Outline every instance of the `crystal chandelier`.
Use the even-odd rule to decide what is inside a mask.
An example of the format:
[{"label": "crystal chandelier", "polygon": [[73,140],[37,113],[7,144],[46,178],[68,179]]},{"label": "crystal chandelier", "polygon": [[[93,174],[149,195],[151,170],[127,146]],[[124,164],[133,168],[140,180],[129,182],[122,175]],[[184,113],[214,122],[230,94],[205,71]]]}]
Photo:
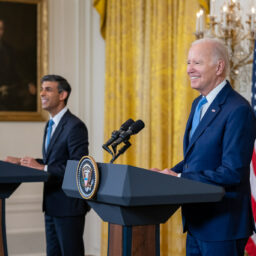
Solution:
[{"label": "crystal chandelier", "polygon": [[[214,37],[223,40],[228,49],[230,58],[230,79],[232,84],[236,79],[239,74],[240,76],[242,72],[240,72],[241,68],[248,64],[252,63],[255,35],[255,7],[253,6],[251,7],[250,14],[247,14],[245,22],[242,19],[240,3],[236,0],[227,0],[221,8],[219,20],[213,15],[209,15],[207,24],[205,26],[205,15],[202,9],[197,13],[196,28],[195,36],[198,39],[206,37]],[[212,0],[212,7],[215,3],[215,0]]]}]

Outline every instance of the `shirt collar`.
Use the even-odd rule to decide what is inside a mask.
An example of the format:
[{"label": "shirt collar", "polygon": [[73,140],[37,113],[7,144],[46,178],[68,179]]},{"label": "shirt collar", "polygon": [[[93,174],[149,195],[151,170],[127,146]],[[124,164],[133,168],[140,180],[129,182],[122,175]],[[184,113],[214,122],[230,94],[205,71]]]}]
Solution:
[{"label": "shirt collar", "polygon": [[50,115],[50,118],[53,119],[54,123],[55,128],[56,127],[65,113],[66,113],[68,109],[66,105],[60,112],[53,117]]},{"label": "shirt collar", "polygon": [[227,83],[225,79],[224,81],[223,81],[212,90],[206,97],[207,101],[209,105],[211,104],[218,94],[223,88],[226,84]]}]

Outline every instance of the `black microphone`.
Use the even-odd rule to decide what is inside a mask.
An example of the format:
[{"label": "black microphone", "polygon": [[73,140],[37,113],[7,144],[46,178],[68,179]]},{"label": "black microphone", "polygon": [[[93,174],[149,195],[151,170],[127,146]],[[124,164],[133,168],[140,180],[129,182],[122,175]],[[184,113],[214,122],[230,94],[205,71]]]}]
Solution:
[{"label": "black microphone", "polygon": [[119,138],[119,136],[122,132],[127,131],[130,126],[134,123],[134,120],[130,118],[131,119],[129,119],[121,125],[120,129],[117,132],[116,130],[112,132],[111,138],[102,146],[105,147],[106,147],[112,144],[115,140]]},{"label": "black microphone", "polygon": [[134,120],[130,119],[127,120],[127,121],[122,124],[119,130],[120,131],[113,131],[111,137],[106,143],[102,145],[102,148],[112,155],[113,157],[114,155],[114,153],[110,150],[108,146],[112,144],[114,141],[118,139],[120,134],[125,131],[130,127],[130,125],[134,123]]},{"label": "black microphone", "polygon": [[115,148],[121,143],[126,141],[129,140],[130,136],[134,134],[136,134],[146,126],[142,120],[138,120],[132,124],[128,129],[129,130],[121,132],[119,137],[112,145],[112,147],[115,153]]}]

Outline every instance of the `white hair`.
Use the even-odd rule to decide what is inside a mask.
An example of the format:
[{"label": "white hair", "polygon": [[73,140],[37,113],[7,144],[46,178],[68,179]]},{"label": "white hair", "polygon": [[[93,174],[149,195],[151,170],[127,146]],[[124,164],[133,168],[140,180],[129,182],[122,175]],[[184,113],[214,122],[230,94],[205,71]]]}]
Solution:
[{"label": "white hair", "polygon": [[218,60],[223,60],[225,64],[224,71],[225,76],[227,76],[229,75],[230,67],[229,56],[227,48],[223,42],[223,41],[220,40],[216,38],[205,38],[197,40],[193,42],[192,42],[191,46],[194,45],[201,43],[207,43],[212,44],[212,47],[213,51],[211,51],[214,63],[217,64]]}]

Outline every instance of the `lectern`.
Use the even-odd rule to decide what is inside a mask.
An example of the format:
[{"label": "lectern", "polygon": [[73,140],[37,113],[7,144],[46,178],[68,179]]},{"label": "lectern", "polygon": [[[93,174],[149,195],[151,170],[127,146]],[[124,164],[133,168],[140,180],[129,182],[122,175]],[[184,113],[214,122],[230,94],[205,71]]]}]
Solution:
[{"label": "lectern", "polygon": [[11,195],[18,187],[22,182],[35,182],[46,181],[49,175],[45,172],[30,168],[1,161],[0,162],[0,226],[1,224],[0,231],[0,256],[8,256],[7,245],[6,235],[5,214],[5,199],[11,196]]},{"label": "lectern", "polygon": [[[171,176],[127,165],[97,163],[99,171],[100,181],[98,190],[96,196],[92,200],[88,200],[88,204],[92,207],[102,220],[109,223],[108,255],[111,256],[160,255],[159,240],[159,224],[166,222],[175,211],[179,208],[181,204],[190,203],[215,202],[221,200],[225,190],[221,187],[210,185],[186,179]],[[78,190],[76,182],[76,170],[78,165],[78,161],[68,161],[62,187],[67,195],[73,197],[82,198]]]}]

